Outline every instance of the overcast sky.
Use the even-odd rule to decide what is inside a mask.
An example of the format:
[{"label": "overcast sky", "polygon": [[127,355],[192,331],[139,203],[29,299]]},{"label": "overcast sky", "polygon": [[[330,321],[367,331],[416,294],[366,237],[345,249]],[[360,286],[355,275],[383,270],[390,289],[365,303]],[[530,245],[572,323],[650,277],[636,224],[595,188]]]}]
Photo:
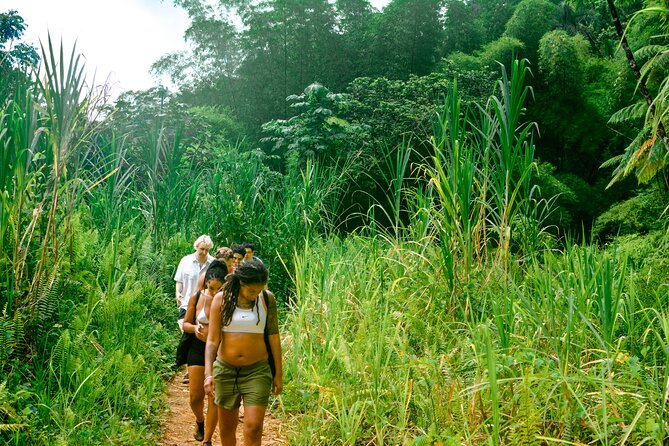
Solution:
[{"label": "overcast sky", "polygon": [[[157,83],[149,73],[150,65],[166,53],[187,49],[183,36],[189,24],[188,15],[181,9],[173,6],[170,0],[65,0],[0,0],[0,13],[14,8],[24,20],[27,27],[23,40],[39,49],[39,39],[46,45],[47,29],[55,46],[62,38],[66,51],[70,52],[75,39],[78,51],[85,57],[87,76],[90,83],[94,71],[97,85],[109,77],[114,97],[124,90],[134,90],[150,88]],[[390,0],[373,0],[369,2],[379,9]]]},{"label": "overcast sky", "polygon": [[187,48],[182,36],[189,24],[188,16],[184,11],[160,0],[18,0],[0,0],[0,11],[5,12],[14,8],[24,20],[27,27],[23,40],[39,48],[39,39],[46,45],[48,29],[54,45],[59,45],[61,36],[66,50],[70,51],[76,39],[77,50],[85,57],[88,78],[96,71],[96,83],[101,83],[108,77],[115,90],[144,89],[156,84],[149,73],[149,66],[165,53]]}]

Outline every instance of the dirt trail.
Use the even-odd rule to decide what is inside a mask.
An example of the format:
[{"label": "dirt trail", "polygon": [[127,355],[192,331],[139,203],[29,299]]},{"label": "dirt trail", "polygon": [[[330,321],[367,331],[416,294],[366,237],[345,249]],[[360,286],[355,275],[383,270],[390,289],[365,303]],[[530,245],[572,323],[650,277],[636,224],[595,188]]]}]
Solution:
[{"label": "dirt trail", "polygon": [[[165,416],[163,422],[163,437],[160,443],[161,446],[190,446],[201,445],[193,438],[194,418],[188,402],[188,384],[182,384],[183,372],[175,375],[168,387],[167,396],[170,409]],[[263,437],[262,442],[263,446],[275,446],[289,444],[282,432],[282,426],[279,420],[273,417],[271,411],[265,418]],[[237,431],[237,445],[242,446],[243,442],[242,430],[243,426],[243,415],[240,415],[240,420]],[[212,440],[213,446],[220,445],[218,426]]]}]

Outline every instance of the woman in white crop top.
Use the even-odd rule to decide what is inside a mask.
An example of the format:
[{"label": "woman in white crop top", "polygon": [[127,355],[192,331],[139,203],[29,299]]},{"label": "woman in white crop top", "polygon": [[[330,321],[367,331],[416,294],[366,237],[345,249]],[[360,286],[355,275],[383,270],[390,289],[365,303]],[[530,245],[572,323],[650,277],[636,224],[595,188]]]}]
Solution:
[{"label": "woman in white crop top", "polygon": [[[265,289],[268,277],[268,270],[260,260],[252,259],[240,264],[226,279],[222,291],[214,297],[209,314],[209,332],[205,353],[205,391],[216,398],[222,446],[236,445],[235,433],[238,421],[239,406],[242,400],[244,404],[244,446],[261,445],[264,417],[270,393],[279,394],[283,387],[281,350],[276,300],[273,294]],[[274,377],[268,360],[270,350],[273,358]]]},{"label": "woman in white crop top", "polygon": [[187,361],[189,378],[189,397],[190,405],[196,419],[194,435],[195,439],[211,446],[211,441],[217,422],[218,413],[212,397],[209,398],[207,415],[205,419],[204,408],[204,400],[205,396],[204,385],[204,357],[206,342],[208,334],[208,315],[210,314],[213,298],[222,287],[228,272],[226,265],[222,261],[214,260],[206,271],[204,278],[204,288],[196,293],[189,301],[183,325],[184,332],[193,333],[195,337],[190,344]]}]

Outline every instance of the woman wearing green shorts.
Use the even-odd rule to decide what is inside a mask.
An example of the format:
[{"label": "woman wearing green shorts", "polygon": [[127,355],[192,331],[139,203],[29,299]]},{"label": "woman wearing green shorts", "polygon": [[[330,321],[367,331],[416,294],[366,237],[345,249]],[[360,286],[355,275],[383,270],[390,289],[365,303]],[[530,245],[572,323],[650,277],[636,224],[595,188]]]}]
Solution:
[{"label": "woman wearing green shorts", "polygon": [[[268,279],[268,271],[260,260],[252,259],[239,265],[227,278],[222,290],[213,299],[210,312],[208,337],[205,352],[205,392],[215,397],[223,446],[236,445],[236,431],[240,402],[244,402],[244,446],[261,445],[264,417],[270,393],[279,394],[283,389],[281,350],[276,301],[272,292],[266,292],[268,299],[263,299],[262,294]],[[271,349],[276,373],[273,378],[268,359],[268,352],[264,337],[265,326],[269,334],[269,345]]]}]

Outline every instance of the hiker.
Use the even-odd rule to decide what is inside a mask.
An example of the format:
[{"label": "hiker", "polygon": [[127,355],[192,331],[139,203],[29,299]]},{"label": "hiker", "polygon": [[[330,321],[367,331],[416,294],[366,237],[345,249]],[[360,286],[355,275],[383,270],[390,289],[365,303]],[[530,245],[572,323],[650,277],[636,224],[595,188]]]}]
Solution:
[{"label": "hiker", "polygon": [[[211,238],[207,235],[202,235],[197,238],[193,244],[195,251],[194,253],[184,256],[179,263],[174,279],[176,283],[176,301],[178,309],[178,321],[179,328],[183,333],[183,322],[190,297],[198,290],[198,280],[200,275],[209,265],[215,259],[208,253],[213,245]],[[189,376],[187,371],[183,378],[183,383],[188,384]]]},{"label": "hiker", "polygon": [[261,259],[255,255],[255,247],[254,243],[246,242],[241,244],[245,249],[244,261],[249,260],[252,258],[255,259],[260,260],[262,263],[262,259]]},{"label": "hiker", "polygon": [[232,259],[233,266],[233,270],[243,262],[246,254],[246,250],[244,246],[240,244],[235,244],[231,246],[231,249],[233,253],[233,261]]},{"label": "hiker", "polygon": [[178,324],[181,331],[183,331],[182,325],[190,297],[197,291],[197,284],[199,276],[209,265],[215,258],[208,254],[213,244],[211,238],[207,235],[202,235],[196,239],[193,245],[195,252],[191,254],[184,256],[179,263],[174,279],[176,283],[176,301],[178,309]]},{"label": "hiker", "polygon": [[255,246],[254,244],[249,242],[244,242],[246,243],[242,243],[242,245],[245,249],[244,261],[245,260],[249,260],[254,257],[255,250]]},{"label": "hiker", "polygon": [[[244,403],[244,446],[256,446],[261,444],[264,419],[270,393],[277,395],[283,390],[281,343],[278,328],[277,304],[273,293],[264,290],[268,277],[268,271],[262,262],[255,258],[238,265],[227,278],[220,293],[215,296],[210,308],[209,331],[205,353],[204,384],[206,393],[215,397],[215,402],[218,407],[218,418],[223,446],[235,446],[240,403]],[[270,366],[271,356],[274,368]]]},{"label": "hiker", "polygon": [[220,247],[216,252],[216,258],[223,261],[227,267],[229,272],[233,271],[232,270],[233,254],[232,250],[228,247]]},{"label": "hiker", "polygon": [[208,399],[208,408],[205,421],[204,412],[204,367],[205,363],[204,359],[205,347],[208,335],[208,327],[211,314],[211,305],[213,298],[222,287],[228,272],[227,268],[224,262],[214,259],[205,273],[203,290],[197,292],[189,302],[183,325],[184,332],[194,334],[196,338],[191,341],[188,352],[187,362],[189,378],[189,396],[190,406],[196,418],[194,437],[197,441],[203,441],[203,445],[211,445],[211,441],[217,422],[218,413],[212,395]]},{"label": "hiker", "polygon": [[[220,261],[224,263],[227,269],[230,273],[232,270],[232,250],[227,247],[221,247],[216,250],[215,259]],[[203,270],[198,279],[196,290],[197,291],[204,289],[206,270]]]}]

